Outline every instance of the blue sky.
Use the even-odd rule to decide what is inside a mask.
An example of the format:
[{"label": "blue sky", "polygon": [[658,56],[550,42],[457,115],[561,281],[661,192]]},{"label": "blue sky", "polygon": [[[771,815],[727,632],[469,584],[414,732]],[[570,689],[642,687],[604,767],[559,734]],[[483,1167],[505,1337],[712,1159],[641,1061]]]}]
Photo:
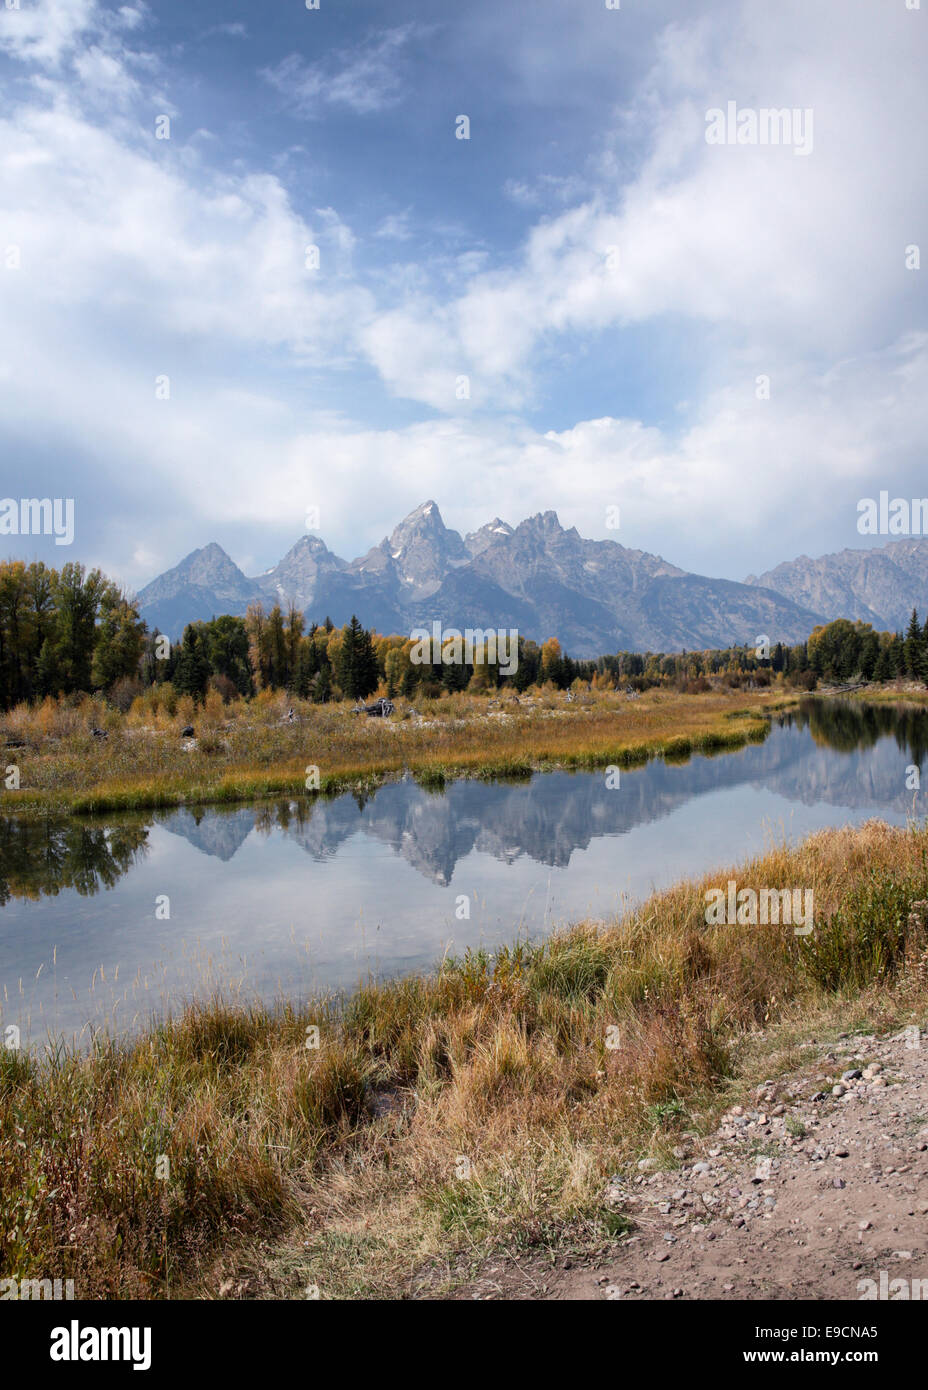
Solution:
[{"label": "blue sky", "polygon": [[[326,543],[347,557],[363,552],[427,496],[459,530],[552,508],[584,534],[659,553],[687,568],[737,579],[796,555],[865,544],[855,529],[860,497],[922,494],[928,404],[928,327],[923,271],[905,268],[906,247],[925,243],[928,11],[903,0],[653,1],[607,10],[604,3],[361,2],[110,5],[93,0],[25,0],[0,14],[0,254],[18,247],[18,269],[0,269],[0,496],[74,496],[77,536],[72,555],[37,538],[0,538],[0,554],[83,559],[136,588],[198,545],[217,539],[249,574],[267,568],[297,539],[313,506]],[[732,100],[744,107],[800,108],[814,113],[812,150],[707,144],[706,111]],[[621,506],[621,530],[606,529],[607,507]],[[459,115],[470,117],[470,140],[454,138]],[[770,400],[757,400],[755,381],[770,376]],[[319,247],[319,269],[306,269],[306,246]],[[155,398],[160,376],[170,378],[170,399]],[[161,116],[170,117],[170,139],[155,139]]]}]

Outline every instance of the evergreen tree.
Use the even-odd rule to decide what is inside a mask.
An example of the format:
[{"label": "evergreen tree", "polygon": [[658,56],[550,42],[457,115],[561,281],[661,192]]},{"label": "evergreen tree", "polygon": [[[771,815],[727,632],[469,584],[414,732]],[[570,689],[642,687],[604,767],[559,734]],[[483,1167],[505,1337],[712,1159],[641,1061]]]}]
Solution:
[{"label": "evergreen tree", "polygon": [[173,683],[178,694],[188,694],[199,700],[205,693],[210,675],[209,661],[201,648],[200,638],[195,625],[191,624],[185,629],[181,647],[173,675]]},{"label": "evergreen tree", "polygon": [[889,653],[894,678],[905,676],[905,650],[903,638],[901,633],[895,633],[890,644]]},{"label": "evergreen tree", "polygon": [[928,662],[926,662],[926,650],[922,630],[918,620],[917,612],[914,607],[904,641],[904,651],[905,673],[914,679],[924,680],[928,671]]},{"label": "evergreen tree", "polygon": [[892,680],[894,674],[890,654],[891,650],[889,642],[880,643],[879,651],[871,679],[881,682]]},{"label": "evergreen tree", "polygon": [[871,630],[863,638],[861,642],[858,663],[860,673],[863,679],[868,681],[873,679],[875,669],[881,653],[880,641],[877,633]]},{"label": "evergreen tree", "polygon": [[343,628],[343,638],[339,655],[337,678],[344,695],[352,699],[364,699],[375,690],[379,681],[379,674],[371,633],[363,628],[356,616],[352,615],[351,621]]}]

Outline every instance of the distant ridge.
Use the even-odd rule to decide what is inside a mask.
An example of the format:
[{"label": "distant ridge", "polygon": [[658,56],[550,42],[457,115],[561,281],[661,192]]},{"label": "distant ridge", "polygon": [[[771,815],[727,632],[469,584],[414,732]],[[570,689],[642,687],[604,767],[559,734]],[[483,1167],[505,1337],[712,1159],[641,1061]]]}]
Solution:
[{"label": "distant ridge", "polygon": [[896,539],[881,547],[860,550],[847,549],[815,559],[804,556],[782,564],[758,577],[748,576],[746,583],[772,589],[799,604],[816,610],[829,619],[840,617],[872,623],[878,629],[896,631],[906,627],[913,608],[917,608],[923,621],[928,612],[928,537]]},{"label": "distant ridge", "polygon": [[792,643],[803,640],[824,614],[816,605],[753,579],[745,584],[693,575],[656,556],[609,541],[584,540],[575,528],[563,529],[554,510],[540,513],[514,527],[497,516],[465,537],[444,525],[437,503],[429,499],[409,514],[379,545],[349,563],[333,553],[317,535],[302,536],[279,563],[260,576],[247,577],[216,542],[196,551],[140,590],[140,608],[149,625],[177,638],[187,622],[226,613],[244,614],[250,602],[295,604],[314,622],[329,616],[340,626],[355,612],[365,625],[386,632],[405,632],[438,619],[444,626],[513,628],[538,642],[555,635],[575,658],[624,649],[673,651],[749,643],[761,634]]}]

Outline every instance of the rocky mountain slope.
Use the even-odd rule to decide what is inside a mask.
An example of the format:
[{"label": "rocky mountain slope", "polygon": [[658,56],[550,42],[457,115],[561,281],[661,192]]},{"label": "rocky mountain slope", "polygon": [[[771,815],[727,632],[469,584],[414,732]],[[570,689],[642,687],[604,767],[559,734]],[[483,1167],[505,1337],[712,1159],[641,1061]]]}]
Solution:
[{"label": "rocky mountain slope", "polygon": [[805,556],[781,564],[758,577],[748,576],[745,583],[771,589],[801,606],[820,612],[829,620],[839,617],[864,620],[881,630],[904,630],[914,606],[923,616],[928,598],[928,538],[914,537],[892,541],[881,547],[863,550],[847,549],[815,559]]},{"label": "rocky mountain slope", "polygon": [[802,641],[821,616],[819,610],[774,589],[693,575],[656,556],[609,541],[584,540],[575,528],[565,529],[551,510],[512,526],[497,517],[465,538],[445,526],[436,503],[428,501],[409,514],[383,542],[350,563],[333,554],[317,536],[302,537],[278,564],[259,577],[247,578],[216,543],[197,551],[143,589],[138,597],[148,625],[179,637],[185,622],[225,612],[243,614],[251,601],[295,603],[313,622],[329,616],[340,626],[355,612],[365,624],[384,632],[405,632],[438,619],[446,628],[513,628],[538,642],[555,635],[573,656],[592,656],[621,649],[672,651],[753,642],[759,633],[788,642]]}]

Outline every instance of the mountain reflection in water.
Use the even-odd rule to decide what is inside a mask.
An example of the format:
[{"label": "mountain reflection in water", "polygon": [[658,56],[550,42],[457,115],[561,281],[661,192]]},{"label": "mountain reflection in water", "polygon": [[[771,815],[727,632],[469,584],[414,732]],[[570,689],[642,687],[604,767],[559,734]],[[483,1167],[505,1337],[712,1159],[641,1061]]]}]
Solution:
[{"label": "mountain reflection in water", "polygon": [[[928,751],[928,716],[923,711],[812,700],[775,722],[766,741],[731,753],[623,771],[619,788],[610,790],[602,773],[546,773],[518,783],[456,781],[434,794],[407,777],[363,798],[348,795],[228,808],[186,808],[155,813],[37,823],[0,820],[0,1017],[43,1031],[48,1026],[72,1030],[93,1019],[130,1027],[134,1013],[160,1010],[199,986],[240,984],[267,996],[355,986],[370,971],[383,975],[432,966],[446,946],[492,945],[584,915],[609,916],[654,888],[759,851],[771,838],[879,815],[897,824],[920,811],[918,796],[906,790],[906,768],[924,765]],[[167,896],[170,917],[155,917],[155,901]]]}]

